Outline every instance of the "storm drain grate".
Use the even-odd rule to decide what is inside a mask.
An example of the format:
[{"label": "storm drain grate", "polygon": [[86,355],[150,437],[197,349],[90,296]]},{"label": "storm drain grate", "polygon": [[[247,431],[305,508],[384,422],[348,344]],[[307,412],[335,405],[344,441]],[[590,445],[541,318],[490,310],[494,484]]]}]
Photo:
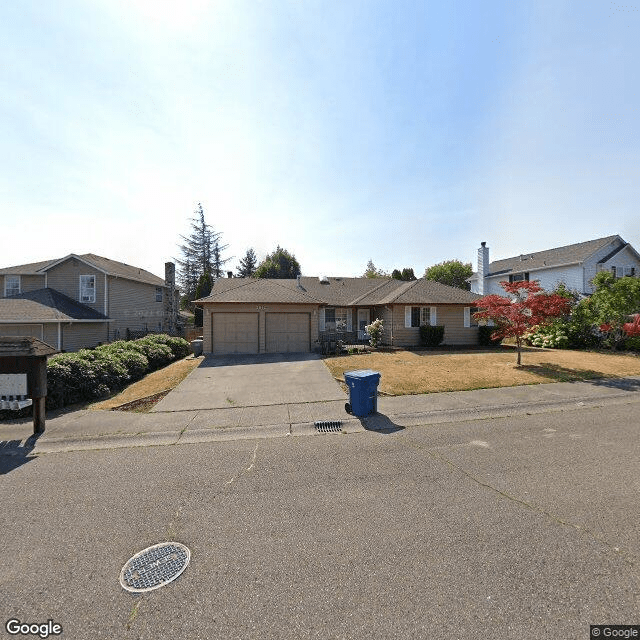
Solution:
[{"label": "storm drain grate", "polygon": [[120,582],[123,588],[131,592],[139,593],[149,591],[163,586],[174,580],[184,571],[190,560],[190,552],[188,548],[180,543],[167,542],[152,546],[136,554],[123,566],[120,576]]},{"label": "storm drain grate", "polygon": [[314,424],[316,431],[320,433],[341,432],[342,430],[342,421],[316,421]]}]

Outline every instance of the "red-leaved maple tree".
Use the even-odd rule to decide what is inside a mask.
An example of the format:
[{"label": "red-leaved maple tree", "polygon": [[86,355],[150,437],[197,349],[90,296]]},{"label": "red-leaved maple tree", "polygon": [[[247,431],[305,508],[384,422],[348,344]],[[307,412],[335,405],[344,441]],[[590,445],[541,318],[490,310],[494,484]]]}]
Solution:
[{"label": "red-leaved maple tree", "polygon": [[494,321],[496,328],[492,334],[492,338],[514,338],[517,346],[517,365],[521,365],[521,357],[522,337],[536,326],[546,324],[552,319],[567,314],[569,310],[569,304],[567,299],[557,294],[545,293],[537,281],[519,281],[511,283],[503,281],[501,285],[509,297],[492,294],[479,299],[476,304],[481,310],[473,314],[476,320]]}]

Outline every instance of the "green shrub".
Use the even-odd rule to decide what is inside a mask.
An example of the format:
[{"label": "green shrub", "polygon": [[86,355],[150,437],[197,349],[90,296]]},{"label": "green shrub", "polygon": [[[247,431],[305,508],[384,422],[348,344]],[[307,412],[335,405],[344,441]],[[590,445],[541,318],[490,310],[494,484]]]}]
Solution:
[{"label": "green shrub", "polygon": [[149,367],[151,371],[164,367],[175,359],[172,351],[169,346],[155,341],[148,336],[131,342],[130,345],[144,355],[148,359]]},{"label": "green shrub", "polygon": [[496,330],[494,326],[480,325],[478,328],[479,344],[482,346],[496,346],[500,344],[503,338],[497,338],[495,339],[491,337],[493,332]]},{"label": "green shrub", "polygon": [[190,351],[190,345],[184,338],[174,337],[164,334],[151,334],[145,338],[148,339],[159,344],[163,344],[169,347],[174,355],[175,359],[181,359],[187,356]]},{"label": "green shrub", "polygon": [[185,357],[189,351],[189,346],[186,340],[158,334],[133,341],[118,341],[91,349],[82,349],[75,353],[61,354],[51,357],[47,364],[47,408],[51,409],[75,403],[104,397],[123,387],[129,382],[140,379],[149,371],[163,367],[176,359]]},{"label": "green shrub", "polygon": [[444,336],[444,326],[439,326],[423,325],[419,327],[421,346],[434,347],[442,343]]},{"label": "green shrub", "polygon": [[625,340],[624,347],[626,350],[640,352],[640,336],[635,336],[633,337],[629,337]]},{"label": "green shrub", "polygon": [[128,373],[129,381],[135,381],[141,379],[149,370],[149,362],[147,357],[142,353],[134,348],[124,347],[118,342],[99,347],[94,351],[115,356],[120,363],[125,367]]},{"label": "green shrub", "polygon": [[94,361],[78,353],[56,355],[49,359],[47,366],[47,407],[55,408],[104,395],[105,390],[99,374],[99,367],[95,365]]}]

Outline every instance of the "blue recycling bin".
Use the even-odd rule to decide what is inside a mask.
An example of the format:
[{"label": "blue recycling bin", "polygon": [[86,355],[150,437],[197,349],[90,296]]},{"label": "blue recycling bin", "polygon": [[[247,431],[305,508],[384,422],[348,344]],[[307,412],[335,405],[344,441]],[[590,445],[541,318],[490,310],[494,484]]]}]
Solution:
[{"label": "blue recycling bin", "polygon": [[358,417],[364,417],[372,413],[377,413],[377,389],[381,375],[380,373],[372,370],[355,370],[357,371],[345,372],[344,378],[350,392],[350,402],[345,404],[346,411]]}]

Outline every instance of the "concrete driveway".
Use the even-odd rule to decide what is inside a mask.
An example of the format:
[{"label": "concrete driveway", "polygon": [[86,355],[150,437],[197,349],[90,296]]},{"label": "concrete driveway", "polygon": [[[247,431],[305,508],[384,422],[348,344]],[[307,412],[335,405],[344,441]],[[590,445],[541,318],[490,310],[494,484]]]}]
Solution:
[{"label": "concrete driveway", "polygon": [[294,354],[274,354],[219,356],[206,356],[200,366],[191,372],[187,378],[154,407],[153,412],[182,411],[265,406],[334,401],[346,401],[346,395],[335,381],[319,356],[311,353]]}]

